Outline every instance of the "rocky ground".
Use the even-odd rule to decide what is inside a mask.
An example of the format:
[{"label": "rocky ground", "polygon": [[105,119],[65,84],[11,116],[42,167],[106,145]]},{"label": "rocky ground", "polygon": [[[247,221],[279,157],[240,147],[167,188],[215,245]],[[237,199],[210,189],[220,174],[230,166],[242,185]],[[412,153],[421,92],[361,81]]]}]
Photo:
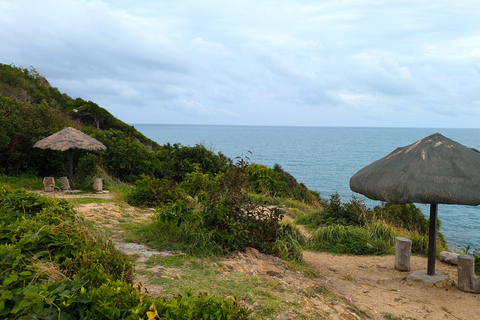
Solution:
[{"label": "rocky ground", "polygon": [[[243,252],[235,254],[215,266],[219,271],[217,275],[238,273],[242,274],[268,277],[276,283],[272,287],[288,294],[281,296],[285,300],[291,299],[296,306],[295,310],[279,310],[276,319],[296,319],[301,318],[324,319],[480,319],[480,295],[463,292],[456,287],[457,275],[456,267],[437,261],[436,269],[446,272],[451,277],[446,281],[435,285],[408,280],[409,273],[395,271],[394,266],[394,256],[344,256],[304,251],[304,259],[321,276],[311,278],[296,270],[292,270],[282,259],[262,254],[253,248]],[[142,244],[124,242],[121,229],[114,226],[127,222],[140,223],[150,218],[154,213],[153,209],[145,210],[109,203],[93,203],[76,205],[78,213],[94,223],[111,231],[111,238],[117,248],[134,259],[137,277],[136,281],[141,282],[144,288],[153,296],[164,294],[162,285],[153,283],[148,271],[157,270],[162,267],[145,263],[154,255],[170,255],[170,252],[155,251]],[[411,262],[412,270],[426,269],[427,259],[420,257],[412,257]],[[169,270],[164,270],[162,277],[176,278],[175,274],[168,275]]]}]

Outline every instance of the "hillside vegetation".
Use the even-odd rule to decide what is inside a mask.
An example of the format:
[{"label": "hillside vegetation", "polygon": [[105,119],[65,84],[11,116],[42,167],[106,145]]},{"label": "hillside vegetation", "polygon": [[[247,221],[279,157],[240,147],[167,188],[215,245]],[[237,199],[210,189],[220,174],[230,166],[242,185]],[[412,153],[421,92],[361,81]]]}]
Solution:
[{"label": "hillside vegetation", "polygon": [[[235,300],[209,296],[194,296],[190,294],[173,300],[151,300],[132,288],[131,263],[95,235],[81,219],[77,219],[68,204],[47,198],[40,198],[12,188],[16,180],[33,186],[45,176],[68,176],[68,152],[34,149],[34,143],[68,126],[74,127],[102,142],[108,149],[100,151],[74,150],[75,184],[83,190],[91,190],[93,178],[102,178],[106,189],[119,194],[122,200],[137,207],[155,207],[157,212],[150,222],[130,227],[129,236],[161,250],[181,251],[194,256],[215,256],[250,247],[295,263],[303,263],[302,249],[352,254],[391,254],[395,236],[404,236],[413,240],[413,253],[426,254],[428,239],[428,221],[415,205],[396,206],[384,204],[372,209],[366,207],[359,198],[343,203],[337,193],[325,200],[276,164],[273,168],[250,162],[248,157],[231,159],[220,153],[215,153],[201,145],[185,146],[175,143],[160,145],[144,136],[133,127],[115,118],[106,110],[93,102],[72,98],[55,88],[34,68],[24,69],[0,63],[0,212],[0,252],[3,258],[0,273],[2,293],[0,300],[0,315],[39,317],[101,318],[117,307],[120,311],[112,319],[135,317],[160,318],[160,309],[175,319],[184,319],[184,312],[214,313],[237,319],[247,318],[250,312],[238,306]],[[283,221],[287,214],[312,232],[311,238],[300,233],[295,223]],[[445,242],[440,234],[438,248],[444,248]],[[106,300],[98,299],[108,292]],[[173,307],[179,315],[173,315]],[[55,273],[50,275],[45,268]]]}]

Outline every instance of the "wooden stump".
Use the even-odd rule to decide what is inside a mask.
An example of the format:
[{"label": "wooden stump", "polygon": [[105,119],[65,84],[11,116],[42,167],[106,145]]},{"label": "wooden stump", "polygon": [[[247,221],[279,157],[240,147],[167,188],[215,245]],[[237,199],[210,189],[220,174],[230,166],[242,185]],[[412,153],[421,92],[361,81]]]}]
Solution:
[{"label": "wooden stump", "polygon": [[43,184],[46,192],[52,192],[54,191],[55,183],[54,178],[52,177],[45,177],[43,180]]},{"label": "wooden stump", "polygon": [[458,288],[463,291],[467,292],[476,293],[480,293],[480,277],[476,277],[474,273],[474,266],[475,258],[470,255],[458,255]]},{"label": "wooden stump", "polygon": [[401,237],[396,237],[395,240],[395,269],[401,271],[410,271],[410,264],[411,248],[412,244],[411,240]]},{"label": "wooden stump", "polygon": [[61,190],[70,190],[70,186],[69,181],[67,177],[61,177],[59,178],[61,185]]},{"label": "wooden stump", "polygon": [[100,178],[94,178],[93,184],[93,188],[96,193],[101,193],[102,191],[103,186],[102,179]]}]

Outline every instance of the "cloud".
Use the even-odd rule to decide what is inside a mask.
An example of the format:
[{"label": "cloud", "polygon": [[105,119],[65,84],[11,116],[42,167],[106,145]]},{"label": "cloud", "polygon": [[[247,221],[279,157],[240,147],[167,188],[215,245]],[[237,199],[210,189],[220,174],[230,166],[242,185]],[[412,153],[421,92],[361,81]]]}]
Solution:
[{"label": "cloud", "polygon": [[295,1],[279,0],[228,2],[216,0],[140,1],[34,0],[0,1],[0,62],[27,67],[32,65],[48,78],[51,84],[70,95],[94,101],[121,116],[123,121],[176,123],[335,125],[363,125],[406,126],[425,123],[433,117],[444,125],[471,126],[479,108],[480,4],[475,1],[452,2],[444,0],[378,2],[373,0],[353,1]]}]

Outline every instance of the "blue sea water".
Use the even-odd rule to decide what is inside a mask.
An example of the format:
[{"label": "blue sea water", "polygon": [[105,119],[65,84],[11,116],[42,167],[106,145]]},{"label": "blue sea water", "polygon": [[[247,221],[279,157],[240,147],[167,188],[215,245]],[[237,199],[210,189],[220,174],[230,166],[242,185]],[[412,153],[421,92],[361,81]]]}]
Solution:
[{"label": "blue sea water", "polygon": [[[216,152],[220,152],[233,159],[239,156],[249,156],[252,162],[263,164],[271,167],[276,163],[296,178],[298,182],[303,182],[310,189],[317,191],[323,198],[327,198],[336,191],[345,199],[350,199],[354,195],[349,186],[349,180],[352,175],[365,166],[385,156],[397,148],[411,144],[429,135],[437,132],[466,146],[480,150],[480,129],[410,128],[359,128],[337,127],[294,127],[189,125],[134,124],[135,128],[151,139],[160,144],[177,143],[188,146],[202,144]],[[450,247],[459,246],[469,246],[473,248],[480,248],[480,207],[448,205],[438,205],[438,215],[442,222],[441,232],[445,235]],[[430,208],[425,205],[418,205],[428,218]],[[373,206],[379,203],[366,199],[367,205]]]}]

